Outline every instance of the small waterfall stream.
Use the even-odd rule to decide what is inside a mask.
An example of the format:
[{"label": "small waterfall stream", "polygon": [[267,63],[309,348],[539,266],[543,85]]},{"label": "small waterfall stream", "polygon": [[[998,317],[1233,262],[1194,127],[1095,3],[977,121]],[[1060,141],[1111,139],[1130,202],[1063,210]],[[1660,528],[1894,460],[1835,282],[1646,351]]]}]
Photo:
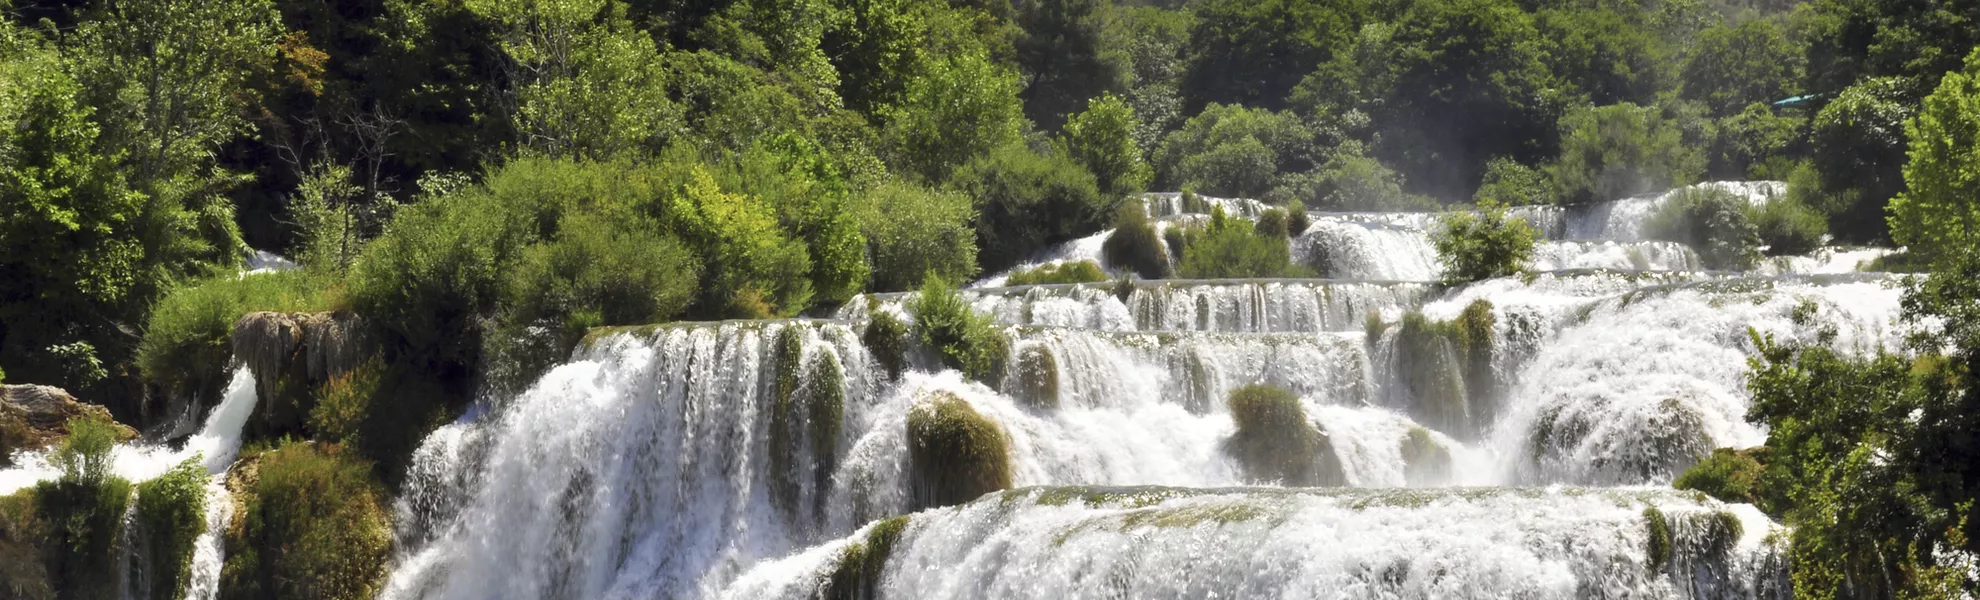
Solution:
[{"label": "small waterfall stream", "polygon": [[[963,292],[974,307],[1006,328],[1012,360],[1038,361],[990,387],[940,368],[926,352],[910,352],[907,371],[893,381],[860,338],[870,310],[907,318],[908,293],[859,296],[830,319],[669,324],[601,337],[499,410],[436,432],[419,452],[398,507],[400,555],[384,598],[813,598],[876,520],[911,512],[907,425],[909,409],[935,394],[957,398],[1005,430],[1016,489],[959,506],[915,512],[895,543],[871,598],[1516,597],[1539,598],[1787,598],[1780,528],[1754,509],[1668,489],[1675,475],[1713,447],[1756,445],[1765,431],[1744,421],[1747,329],[1787,339],[1826,339],[1852,353],[1896,347],[1899,289],[1886,274],[1842,274],[1877,251],[1826,250],[1748,273],[1701,272],[1689,248],[1638,239],[1661,194],[1578,211],[1522,209],[1547,233],[1532,275],[1448,288],[1436,286],[1430,214],[1313,214],[1313,226],[1290,242],[1300,260],[1330,260],[1332,279],[1139,282],[997,287],[1001,274]],[[1235,431],[1223,398],[1247,383],[1268,383],[1296,393],[1348,485],[1342,488],[1250,487],[1224,446]],[[779,366],[787,360],[799,395],[833,389],[844,410],[835,428],[794,430],[779,421]],[[1415,323],[1456,323],[1472,314],[1488,342],[1463,351]],[[1097,259],[1104,232],[1049,252],[1043,261]],[[1762,202],[1778,183],[1718,183]],[[1185,219],[1179,199],[1158,195],[1152,214]],[[776,347],[787,329],[802,341],[797,355]],[[1669,535],[1666,554],[1653,554],[1650,535]],[[1258,206],[1219,199],[1247,215]]]}]

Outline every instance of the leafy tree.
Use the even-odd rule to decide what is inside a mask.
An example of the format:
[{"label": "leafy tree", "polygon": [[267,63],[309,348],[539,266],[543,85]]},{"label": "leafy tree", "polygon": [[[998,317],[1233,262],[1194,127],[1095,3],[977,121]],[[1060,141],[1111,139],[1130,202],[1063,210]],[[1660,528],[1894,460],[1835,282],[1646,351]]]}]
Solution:
[{"label": "leafy tree", "polygon": [[1443,267],[1442,281],[1447,284],[1459,284],[1490,278],[1511,276],[1523,270],[1531,258],[1539,233],[1523,219],[1508,217],[1505,205],[1491,200],[1482,200],[1475,211],[1449,211],[1439,218],[1439,227],[1433,234],[1432,241]]},{"label": "leafy tree", "polygon": [[1906,156],[1906,123],[1916,110],[1905,98],[1905,81],[1885,78],[1865,80],[1842,91],[1816,114],[1810,125],[1811,160],[1819,177],[1817,208],[1828,214],[1832,229],[1842,238],[1859,244],[1887,239],[1886,207],[1890,199],[1905,188],[1901,172]]},{"label": "leafy tree", "polygon": [[959,192],[927,189],[910,183],[896,181],[884,183],[858,196],[855,202],[855,210],[872,259],[871,289],[880,292],[909,291],[926,277],[934,277],[952,285],[961,285],[978,272],[976,232],[972,224],[977,215],[971,198]]},{"label": "leafy tree", "polygon": [[1183,251],[1178,273],[1183,278],[1204,279],[1282,277],[1295,275],[1290,264],[1290,251],[1285,236],[1258,234],[1253,225],[1243,219],[1226,216],[1220,205],[1213,210],[1211,221],[1201,232],[1189,236]]},{"label": "leafy tree", "polygon": [[1893,240],[1926,257],[1942,256],[1980,241],[1980,49],[1968,58],[1965,71],[1948,73],[1934,93],[1927,97],[1916,116],[1909,123],[1909,158],[1904,167],[1904,179],[1908,189],[1891,200],[1889,221]]},{"label": "leafy tree", "polygon": [[1160,142],[1163,134],[1179,126],[1184,118],[1180,81],[1190,53],[1189,37],[1194,17],[1192,12],[1151,6],[1127,7],[1115,8],[1117,17],[1111,35],[1130,59],[1132,77],[1126,100],[1138,118],[1134,139],[1145,154],[1152,155]]},{"label": "leafy tree", "polygon": [[1195,112],[1212,103],[1249,105],[1268,110],[1282,109],[1288,93],[1305,75],[1347,46],[1350,37],[1359,27],[1368,8],[1363,0],[1300,1],[1296,0],[1206,0],[1191,7],[1196,19],[1189,45],[1195,50],[1182,80],[1185,113]]},{"label": "leafy tree", "polygon": [[1120,98],[1111,94],[1104,94],[1089,101],[1087,110],[1072,117],[1065,125],[1056,146],[1065,154],[1094,174],[1099,190],[1108,196],[1122,197],[1142,193],[1151,175],[1151,169],[1142,159],[1141,149],[1134,141],[1133,134],[1138,125],[1133,109]]},{"label": "leafy tree", "polygon": [[965,165],[955,176],[954,187],[975,199],[978,216],[976,223],[979,262],[985,271],[993,272],[1008,268],[1038,249],[1101,230],[1119,199],[1101,195],[1091,174],[1063,157],[1042,155],[1015,143]]},{"label": "leafy tree", "polygon": [[1650,238],[1686,244],[1698,253],[1706,269],[1743,270],[1751,267],[1758,259],[1758,248],[1762,242],[1757,228],[1751,221],[1749,204],[1746,199],[1716,187],[1695,187],[1678,191],[1665,200],[1645,226],[1645,235]]},{"label": "leafy tree", "polygon": [[1770,20],[1756,19],[1731,27],[1723,25],[1706,30],[1700,34],[1683,66],[1681,96],[1686,99],[1703,102],[1714,116],[1730,115],[1753,102],[1770,102],[1792,95],[1802,77],[1802,57],[1789,38]]},{"label": "leafy tree", "polygon": [[1575,8],[1567,9],[1547,8],[1534,12],[1535,25],[1545,46],[1543,59],[1549,70],[1565,82],[1577,86],[1593,105],[1627,103],[1648,104],[1668,81],[1668,51],[1654,33],[1621,12],[1612,10]]},{"label": "leafy tree", "polygon": [[1164,139],[1153,160],[1156,171],[1156,185],[1160,188],[1178,188],[1192,186],[1204,193],[1222,196],[1260,197],[1272,188],[1281,174],[1302,172],[1311,168],[1313,135],[1291,112],[1277,112],[1234,105],[1211,104]]},{"label": "leafy tree", "polygon": [[1546,170],[1535,168],[1501,157],[1488,161],[1481,185],[1474,195],[1474,202],[1491,201],[1502,205],[1513,206],[1551,204],[1555,201],[1555,184]]},{"label": "leafy tree", "polygon": [[1561,156],[1550,169],[1552,178],[1560,187],[1563,201],[1572,204],[1606,201],[1692,183],[1703,175],[1704,157],[1700,149],[1686,142],[1685,133],[1677,119],[1658,108],[1620,104],[1611,106],[1584,108],[1571,111],[1561,119]]},{"label": "leafy tree", "polygon": [[881,114],[891,163],[932,183],[945,181],[956,167],[1020,139],[1022,112],[1016,75],[995,64],[980,52],[950,55],[929,65],[928,71],[908,84],[901,104],[882,107]]},{"label": "leafy tree", "polygon": [[1803,119],[1777,114],[1766,103],[1754,102],[1738,113],[1719,120],[1716,135],[1708,153],[1706,173],[1710,179],[1784,179],[1793,164],[1788,158],[1790,151],[1804,135]]},{"label": "leafy tree", "polygon": [[1300,201],[1310,201],[1326,210],[1361,211],[1420,211],[1433,210],[1438,206],[1435,200],[1406,191],[1404,177],[1376,159],[1361,153],[1357,145],[1336,153],[1318,168],[1308,173],[1286,179],[1280,192]]},{"label": "leafy tree", "polygon": [[1914,100],[1925,95],[1943,74],[1960,68],[1963,57],[1980,42],[1980,6],[1960,0],[1920,0],[1899,2],[1880,0],[1818,0],[1812,3],[1806,32],[1809,82],[1807,89],[1814,91],[1835,91],[1851,86],[1871,77],[1902,77],[1913,91],[1908,96]]},{"label": "leafy tree", "polygon": [[1023,32],[1015,43],[1017,62],[1027,82],[1021,95],[1026,116],[1044,131],[1056,130],[1076,111],[1084,106],[1090,110],[1095,98],[1127,91],[1131,66],[1127,54],[1109,39],[1106,30],[1114,9],[1107,0],[1057,0],[1046,2],[1017,2],[1013,21]]},{"label": "leafy tree", "polygon": [[680,118],[680,110],[665,95],[652,92],[667,87],[666,68],[651,38],[633,28],[623,5],[613,0],[577,0],[554,2],[491,0],[470,4],[483,18],[495,23],[500,47],[508,60],[503,67],[510,86],[505,92],[504,109],[522,149],[551,156],[604,159],[638,148],[659,149]]}]

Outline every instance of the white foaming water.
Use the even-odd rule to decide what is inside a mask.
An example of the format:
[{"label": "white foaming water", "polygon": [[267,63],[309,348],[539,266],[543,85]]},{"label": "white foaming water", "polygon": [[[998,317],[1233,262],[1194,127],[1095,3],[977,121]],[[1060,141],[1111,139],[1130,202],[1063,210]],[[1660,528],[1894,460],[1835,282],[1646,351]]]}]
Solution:
[{"label": "white foaming water", "polygon": [[[114,475],[134,482],[143,482],[157,477],[194,456],[202,456],[202,463],[211,474],[223,473],[231,464],[239,449],[241,432],[257,401],[253,376],[246,367],[235,370],[221,402],[213,411],[200,431],[186,440],[182,448],[176,449],[165,446],[141,443],[119,445],[112,452]],[[0,495],[7,495],[40,482],[59,478],[60,472],[50,462],[46,452],[29,452],[16,457],[19,467],[0,472]]]},{"label": "white foaming water", "polygon": [[207,485],[206,502],[205,531],[196,539],[190,568],[186,596],[189,600],[210,600],[217,597],[219,583],[226,552],[220,535],[229,527],[232,516],[232,497],[224,482],[224,475],[219,475]]},{"label": "white foaming water", "polygon": [[1598,204],[1588,208],[1570,212],[1565,224],[1565,234],[1570,240],[1598,239],[1628,241],[1638,241],[1643,239],[1645,227],[1651,218],[1670,198],[1685,190],[1708,189],[1723,190],[1743,199],[1756,206],[1763,205],[1772,199],[1784,196],[1786,192],[1786,183],[1777,181],[1721,181],[1701,183],[1663,192]]},{"label": "white foaming water", "polygon": [[[1410,282],[1287,280],[1204,281],[1173,280],[1137,282],[1124,302],[1113,283],[1048,285],[970,290],[963,292],[975,308],[1005,324],[1082,328],[1105,331],[1185,331],[1278,332],[1361,331],[1369,311],[1392,315],[1420,303],[1429,293],[1430,285]],[[877,308],[902,317],[912,294],[883,294],[858,297],[841,308],[835,317],[848,321],[863,321],[869,309]]]},{"label": "white foaming water", "polygon": [[1310,227],[1293,242],[1294,262],[1307,265],[1326,276],[1346,279],[1426,281],[1437,279],[1440,268],[1427,231],[1434,225],[1434,215],[1426,213],[1315,213]]},{"label": "white foaming water", "polygon": [[[893,599],[1284,597],[1289,598],[1786,598],[1783,550],[1767,540],[1778,529],[1755,512],[1666,491],[1626,490],[1456,488],[1441,491],[1119,488],[1044,488],[1012,491],[953,508],[914,515],[886,559],[874,598]],[[722,598],[806,600],[831,577],[845,540],[761,566],[739,579]],[[1647,509],[1655,507],[1670,526],[1672,554],[1652,557]]]}]

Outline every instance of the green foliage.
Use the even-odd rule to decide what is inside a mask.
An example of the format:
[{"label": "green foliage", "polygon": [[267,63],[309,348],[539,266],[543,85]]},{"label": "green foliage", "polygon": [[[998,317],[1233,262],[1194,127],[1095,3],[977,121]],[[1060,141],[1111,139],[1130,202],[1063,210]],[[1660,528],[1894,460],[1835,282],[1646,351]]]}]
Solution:
[{"label": "green foliage", "polygon": [[1191,31],[1192,54],[1181,84],[1187,113],[1213,103],[1242,104],[1277,109],[1300,79],[1343,49],[1363,18],[1368,4],[1360,0],[1330,0],[1325,2],[1216,0],[1191,5],[1197,23]]},{"label": "green foliage", "polygon": [[1307,417],[1300,399],[1290,392],[1279,388],[1253,384],[1233,390],[1227,402],[1236,430],[1225,446],[1243,468],[1248,478],[1258,482],[1275,482],[1288,486],[1338,486],[1344,483],[1341,466],[1329,440]]},{"label": "green foliage", "polygon": [[1787,161],[1790,149],[1802,135],[1803,119],[1777,114],[1767,104],[1755,102],[1736,114],[1721,119],[1717,125],[1717,132],[1708,154],[1707,175],[1714,179],[1783,179],[1789,174],[1791,162]]},{"label": "green foliage", "polygon": [[1304,273],[1290,263],[1290,248],[1284,236],[1262,235],[1256,232],[1256,228],[1242,219],[1227,217],[1219,206],[1213,211],[1210,223],[1199,233],[1187,234],[1178,271],[1179,276],[1190,279],[1258,278],[1296,276]]},{"label": "green foliage", "polygon": [[1980,7],[1958,0],[1928,0],[1909,2],[1881,2],[1865,0],[1822,0],[1811,3],[1804,36],[1806,40],[1811,90],[1837,90],[1868,78],[1897,76],[1928,86],[1943,74],[1960,68],[1962,58],[1980,43],[1980,36],[1974,25],[1980,22]]},{"label": "green foliage", "polygon": [[1552,177],[1559,187],[1562,201],[1571,205],[1607,201],[1694,183],[1704,174],[1704,155],[1694,144],[1688,143],[1679,116],[1660,108],[1619,104],[1610,106],[1575,109],[1561,118],[1561,156],[1550,169]]},{"label": "green foliage", "polygon": [[891,163],[904,172],[916,174],[929,183],[945,181],[954,169],[973,159],[1019,141],[1022,107],[1018,97],[1018,77],[979,52],[961,52],[927,64],[926,72],[908,82],[900,104],[884,106],[879,110]]},{"label": "green foliage", "polygon": [[52,600],[56,595],[45,568],[41,549],[37,547],[41,542],[41,524],[34,512],[34,490],[25,490],[8,496],[0,496],[0,585],[15,598],[22,600]]},{"label": "green foliage", "polygon": [[1403,176],[1374,158],[1361,153],[1358,149],[1338,152],[1314,171],[1286,179],[1282,189],[1297,197],[1312,199],[1317,205],[1327,210],[1350,211],[1427,211],[1436,209],[1438,203],[1431,198],[1406,192]]},{"label": "green foliage", "polygon": [[[1067,119],[1084,104],[1091,110],[1093,104],[1126,89],[1130,72],[1129,57],[1107,38],[1115,9],[1112,2],[1101,0],[1070,0],[1061,2],[1013,3],[1012,23],[1022,32],[1014,42],[1016,63],[1024,73],[1025,89],[1021,94],[1026,116],[1044,130],[1051,131],[1065,124],[1069,134],[1078,118]],[[1131,124],[1121,130],[1122,140],[1127,141]],[[1103,175],[1103,189],[1108,189]]]},{"label": "green foliage", "polygon": [[249,474],[236,473],[235,500],[239,509],[224,537],[227,558],[220,579],[219,598],[361,599],[373,597],[382,587],[393,541],[382,491],[370,477],[370,466],[330,447],[322,448],[308,443],[290,443],[255,457]]},{"label": "green foliage", "polygon": [[35,488],[33,499],[36,518],[42,523],[41,554],[50,587],[60,593],[59,597],[108,600],[121,597],[120,578],[105,575],[115,573],[119,566],[117,547],[122,538],[123,518],[128,508],[133,488],[128,481],[107,475],[94,481],[78,478],[66,472],[61,480],[40,482]]},{"label": "green foliage", "polygon": [[1765,253],[1770,256],[1801,255],[1811,252],[1820,246],[1827,232],[1827,222],[1821,213],[1800,203],[1791,194],[1785,197],[1773,198],[1761,207],[1750,209],[1749,221],[1753,224],[1760,243],[1766,246]]},{"label": "green foliage", "polygon": [[[642,324],[666,321],[683,312],[698,293],[699,260],[676,239],[661,232],[653,220],[640,216],[625,216],[614,219],[587,213],[573,213],[560,220],[555,237],[525,249],[504,275],[501,291],[502,337],[512,339],[538,338],[546,351],[535,356],[519,357],[515,379],[530,380],[556,362],[568,357],[568,349],[591,327]],[[525,330],[542,327],[543,333],[532,336]]]},{"label": "green foliage", "polygon": [[914,330],[919,341],[936,352],[946,366],[962,371],[964,375],[980,381],[995,382],[1001,374],[1010,342],[990,317],[976,313],[954,288],[939,279],[931,278],[925,282],[908,308],[915,320]]},{"label": "green foliage", "polygon": [[210,478],[199,457],[195,457],[175,467],[164,475],[138,485],[136,518],[144,533],[149,561],[142,571],[150,576],[151,600],[176,600],[184,597],[189,579],[195,543],[205,528],[206,484]]},{"label": "green foliage", "polygon": [[1706,269],[1743,270],[1751,267],[1758,259],[1761,238],[1749,215],[1752,210],[1747,200],[1717,187],[1696,187],[1679,190],[1662,203],[1645,226],[1645,235],[1651,238],[1686,244],[1698,253]]},{"label": "green foliage", "polygon": [[1113,231],[1102,244],[1102,254],[1108,264],[1131,271],[1143,279],[1160,279],[1170,275],[1170,260],[1163,241],[1148,218],[1145,206],[1140,203],[1126,203],[1117,209]]},{"label": "green foliage", "polygon": [[1590,103],[1598,106],[1625,102],[1646,103],[1669,84],[1670,50],[1640,16],[1624,10],[1565,8],[1542,8],[1535,12],[1535,25],[1545,46],[1543,59],[1556,76],[1577,86]]},{"label": "green foliage", "polygon": [[784,234],[773,208],[745,194],[725,191],[704,167],[696,166],[678,191],[669,196],[662,211],[664,227],[682,237],[705,260],[702,306],[704,312],[751,317],[793,314],[809,304],[815,290],[808,276],[812,263],[804,245]]},{"label": "green foliage", "polygon": [[69,420],[66,425],[68,436],[49,458],[50,462],[61,471],[61,482],[99,488],[113,478],[112,468],[114,459],[112,453],[119,439],[116,423],[100,413],[89,412]]},{"label": "green foliage", "polygon": [[1286,212],[1282,209],[1266,209],[1260,213],[1254,222],[1254,232],[1261,236],[1274,237],[1289,237],[1289,231]]},{"label": "green foliage", "polygon": [[906,425],[910,460],[913,477],[912,503],[915,509],[950,506],[968,502],[988,493],[1011,488],[1013,466],[1011,460],[1008,437],[997,423],[979,414],[965,401],[945,392],[936,392],[931,395],[917,400],[909,412]]},{"label": "green foliage", "polygon": [[1276,185],[1280,175],[1306,171],[1312,167],[1313,134],[1290,112],[1280,112],[1213,103],[1165,138],[1153,156],[1157,186],[1168,188],[1188,187],[1217,196],[1261,197]]},{"label": "green foliage", "polygon": [[906,365],[906,357],[909,341],[909,328],[889,312],[875,310],[869,313],[869,320],[861,336],[861,344],[869,350],[888,375],[889,379],[897,379]]},{"label": "green foliage", "polygon": [[243,276],[227,274],[189,282],[170,291],[152,308],[135,359],[144,379],[170,398],[197,400],[206,405],[216,404],[231,375],[226,371],[232,356],[231,333],[238,320],[248,313],[262,311],[289,312],[316,312],[338,309],[343,302],[327,278],[309,271],[296,270]]},{"label": "green foliage", "polygon": [[976,225],[980,266],[992,272],[1010,267],[1029,254],[1051,244],[1067,241],[1102,229],[1119,199],[1100,194],[1092,174],[1064,157],[1041,155],[1019,144],[1011,144],[966,165],[955,175],[954,186],[975,200],[978,213]]},{"label": "green foliage", "polygon": [[1311,226],[1311,221],[1304,202],[1297,200],[1292,200],[1285,205],[1284,209],[1287,214],[1287,230],[1289,235],[1296,238],[1305,233]]},{"label": "green foliage", "polygon": [[545,3],[510,0],[479,0],[465,5],[489,24],[510,79],[502,105],[521,151],[538,155],[603,159],[627,154],[638,149],[657,150],[679,126],[683,111],[666,96],[652,91],[668,87],[668,72],[653,39],[633,26],[620,3],[609,0],[579,0]]},{"label": "green foliage", "polygon": [[1769,491],[1761,484],[1764,466],[1757,458],[1766,454],[1763,448],[1740,450],[1721,448],[1680,475],[1672,484],[1675,489],[1700,491],[1724,502],[1748,503],[1763,506],[1774,505],[1762,499]]},{"label": "green foliage", "polygon": [[882,292],[906,291],[919,284],[923,277],[932,274],[953,284],[962,284],[977,273],[976,231],[970,223],[977,217],[971,198],[961,193],[924,188],[910,183],[889,181],[869,190],[855,201],[861,231],[867,241],[872,261],[871,290]]},{"label": "green foliage", "polygon": [[1097,263],[1091,260],[1061,262],[1015,271],[1007,277],[1005,284],[1010,286],[1052,284],[1086,283],[1107,281],[1109,278]]},{"label": "green foliage", "polygon": [[1099,191],[1107,196],[1124,197],[1141,193],[1152,175],[1151,168],[1142,160],[1142,151],[1133,138],[1133,134],[1139,123],[1132,107],[1114,94],[1103,94],[1088,101],[1086,111],[1072,116],[1066,123],[1060,137],[1054,142],[1059,151],[1094,174]]},{"label": "green foliage", "polygon": [[1858,244],[1887,240],[1886,207],[1889,200],[1904,189],[1902,169],[1906,160],[1906,123],[1916,109],[1907,98],[1906,82],[1894,79],[1869,79],[1847,87],[1817,113],[1810,124],[1811,160],[1820,183],[1811,197],[1820,201],[1811,204],[1829,215],[1831,229],[1841,238]]},{"label": "green foliage", "polygon": [[1648,533],[1647,538],[1646,556],[1648,557],[1648,568],[1653,573],[1662,573],[1672,560],[1673,544],[1670,520],[1655,506],[1644,508],[1643,515]]},{"label": "green foliage", "polygon": [[1432,234],[1432,241],[1443,267],[1442,280],[1447,284],[1458,284],[1492,278],[1510,276],[1523,270],[1530,260],[1539,233],[1523,219],[1509,217],[1505,206],[1491,200],[1482,200],[1475,211],[1450,211],[1440,217],[1440,227]]},{"label": "green foliage", "polygon": [[1693,43],[1680,75],[1683,98],[1704,103],[1714,116],[1730,115],[1751,103],[1770,102],[1793,95],[1803,75],[1803,53],[1772,19],[1751,19],[1735,26],[1720,25],[1701,32]]},{"label": "green foliage", "polygon": [[1487,162],[1480,186],[1472,198],[1475,203],[1490,202],[1505,206],[1541,205],[1554,203],[1557,191],[1548,171],[1521,164],[1508,158],[1498,157]]},{"label": "green foliage", "polygon": [[379,395],[385,367],[374,358],[359,365],[349,372],[331,378],[316,389],[308,419],[308,428],[314,438],[353,448],[362,447],[366,438],[365,421],[371,414],[373,400]]},{"label": "green foliage", "polygon": [[1907,126],[1910,140],[1908,158],[1903,171],[1907,189],[1893,198],[1888,209],[1892,240],[1926,257],[1931,258],[1970,248],[1980,237],[1980,159],[1980,113],[1980,49],[1967,58],[1965,71],[1948,73]]}]

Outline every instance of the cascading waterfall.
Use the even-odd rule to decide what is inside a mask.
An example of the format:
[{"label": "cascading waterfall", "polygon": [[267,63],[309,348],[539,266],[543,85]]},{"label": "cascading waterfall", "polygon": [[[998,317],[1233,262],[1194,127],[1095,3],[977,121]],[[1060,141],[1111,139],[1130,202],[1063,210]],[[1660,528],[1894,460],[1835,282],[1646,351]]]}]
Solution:
[{"label": "cascading waterfall", "polygon": [[[910,321],[908,293],[859,296],[829,319],[672,324],[600,335],[522,394],[476,418],[442,428],[417,453],[396,507],[399,555],[384,598],[814,598],[885,519],[916,507],[907,422],[914,407],[936,397],[955,398],[1000,428],[1009,445],[1011,490],[959,506],[913,512],[865,597],[912,598],[1269,596],[1276,597],[1787,598],[1778,527],[1751,506],[1723,504],[1663,487],[1705,451],[1760,443],[1765,431],[1744,420],[1747,331],[1867,352],[1898,347],[1898,289],[1887,275],[1777,275],[1845,271],[1877,251],[1831,249],[1753,274],[1702,272],[1689,248],[1637,239],[1660,194],[1593,210],[1523,209],[1552,239],[1538,249],[1535,275],[1437,287],[1429,214],[1319,214],[1292,246],[1297,256],[1351,266],[1331,280],[1141,281],[997,288],[997,278],[962,292],[975,309],[1001,324],[1010,341],[1003,378],[988,385],[941,368],[928,348],[909,348],[906,371],[892,380],[860,336],[873,310]],[[1286,488],[1248,478],[1226,447],[1237,433],[1225,397],[1255,382],[1292,390],[1345,488]],[[1104,232],[1046,254],[1053,260],[1096,258]],[[1764,184],[1722,184],[1759,202],[1778,191]],[[1188,219],[1178,201],[1150,212]]]}]

